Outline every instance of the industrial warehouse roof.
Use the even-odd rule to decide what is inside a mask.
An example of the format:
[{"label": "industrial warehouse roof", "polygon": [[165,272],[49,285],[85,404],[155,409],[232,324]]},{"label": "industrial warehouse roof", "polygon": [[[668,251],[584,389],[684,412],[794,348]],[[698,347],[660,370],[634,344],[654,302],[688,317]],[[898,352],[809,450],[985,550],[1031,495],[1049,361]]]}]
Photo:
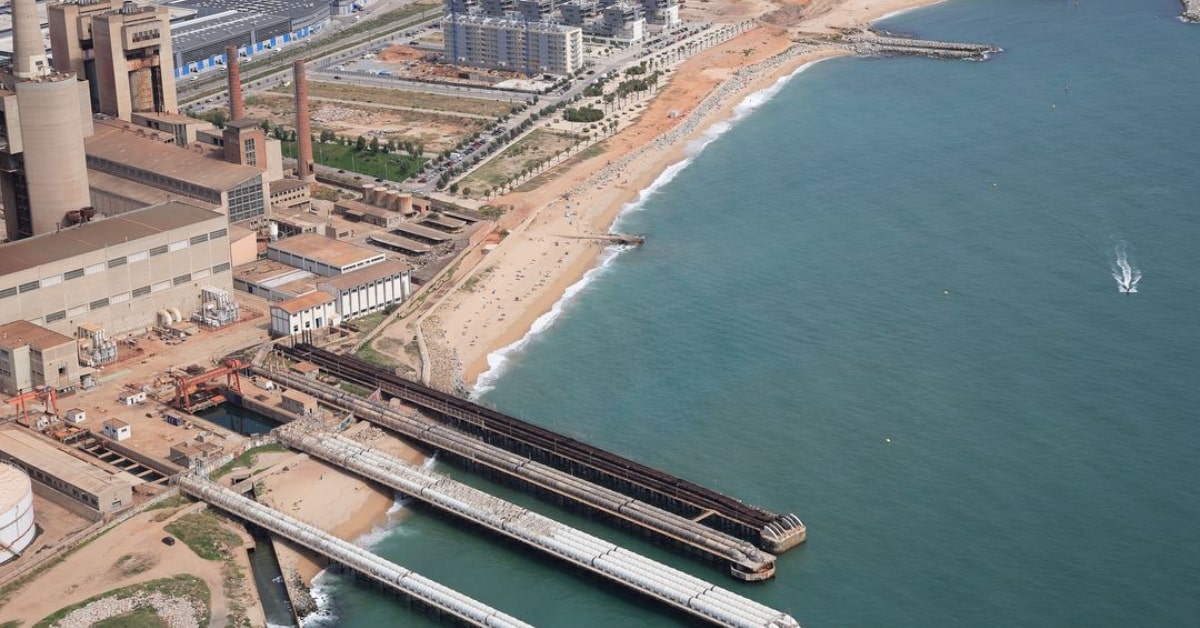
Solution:
[{"label": "industrial warehouse roof", "polygon": [[378,251],[357,245],[316,234],[300,234],[277,242],[271,243],[268,248],[274,250],[337,267],[342,267],[381,256]]},{"label": "industrial warehouse roof", "polygon": [[332,277],[318,280],[318,286],[328,286],[340,291],[350,290],[368,283],[402,273],[409,270],[409,265],[399,260],[393,260],[373,264],[367,267]]},{"label": "industrial warehouse roof", "polygon": [[[85,139],[85,150],[89,160],[93,158],[126,166],[146,173],[155,173],[174,180],[193,184],[212,190],[226,191],[262,173],[255,167],[230,163],[191,149],[148,140],[134,132],[97,124],[94,135]],[[89,161],[89,167],[102,168],[99,164]]]},{"label": "industrial warehouse roof", "polygon": [[0,326],[0,347],[12,350],[27,345],[34,349],[39,351],[75,342],[73,338],[24,320],[16,320]]},{"label": "industrial warehouse roof", "polygon": [[307,294],[272,305],[273,308],[278,308],[289,314],[296,314],[312,308],[321,305],[334,301],[334,296],[322,291],[315,291]]},{"label": "industrial warehouse roof", "polygon": [[91,494],[101,494],[110,487],[131,484],[127,479],[114,476],[94,466],[76,458],[58,449],[52,444],[30,434],[14,429],[1,429],[0,434],[0,451],[8,458],[17,460],[25,467],[35,468],[49,475],[60,479]]},{"label": "industrial warehouse roof", "polygon": [[230,10],[183,22],[172,24],[172,48],[177,51],[188,51],[213,42],[223,41],[241,34],[247,34],[255,30],[287,21],[285,16],[273,15],[251,12],[239,12]]},{"label": "industrial warehouse roof", "polygon": [[16,242],[0,245],[0,275],[6,275],[114,245],[222,217],[221,214],[178,201],[173,201],[123,214],[117,216],[83,224],[73,228],[20,240]]},{"label": "industrial warehouse roof", "polygon": [[301,17],[312,13],[321,8],[328,10],[329,0],[181,0],[173,5],[214,12],[232,10],[290,17]]}]

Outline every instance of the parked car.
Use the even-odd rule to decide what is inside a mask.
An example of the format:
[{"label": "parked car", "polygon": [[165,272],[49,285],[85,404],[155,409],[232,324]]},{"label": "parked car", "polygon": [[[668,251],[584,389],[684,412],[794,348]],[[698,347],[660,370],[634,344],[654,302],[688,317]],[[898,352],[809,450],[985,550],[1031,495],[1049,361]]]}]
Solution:
[{"label": "parked car", "polygon": [[171,546],[175,545],[176,541],[175,537],[170,536],[166,536],[162,538],[162,543],[166,545]]}]

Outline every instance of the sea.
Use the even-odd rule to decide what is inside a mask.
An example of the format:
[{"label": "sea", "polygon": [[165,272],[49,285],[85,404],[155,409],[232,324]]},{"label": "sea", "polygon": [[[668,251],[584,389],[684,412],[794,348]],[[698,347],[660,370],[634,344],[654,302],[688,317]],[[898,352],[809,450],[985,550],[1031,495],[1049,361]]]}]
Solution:
[{"label": "sea", "polygon": [[[644,247],[612,254],[520,344],[498,356],[479,393],[482,402],[775,511],[796,513],[808,526],[808,543],[781,556],[775,581],[741,584],[717,569],[437,464],[438,469],[788,613],[808,627],[1115,626],[1197,626],[1200,612],[1200,25],[1181,23],[1179,0],[950,0],[879,22],[888,31],[933,39],[994,43],[1004,50],[984,62],[902,58],[838,58],[813,65],[743,102],[734,119],[691,146],[691,157],[626,209],[616,228],[648,236]],[[377,553],[537,626],[683,626],[688,620],[531,552],[418,508],[371,542]],[[365,628],[438,625],[434,620],[344,575],[319,580],[330,619],[310,623]]]}]

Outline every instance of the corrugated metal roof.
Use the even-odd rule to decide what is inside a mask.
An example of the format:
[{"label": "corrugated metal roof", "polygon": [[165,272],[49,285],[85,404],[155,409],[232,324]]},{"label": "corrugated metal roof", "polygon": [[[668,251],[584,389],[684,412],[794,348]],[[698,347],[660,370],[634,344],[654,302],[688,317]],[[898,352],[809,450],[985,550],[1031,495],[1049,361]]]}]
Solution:
[{"label": "corrugated metal roof", "polygon": [[317,286],[322,287],[328,286],[339,291],[346,291],[374,281],[402,273],[411,267],[407,264],[398,260],[392,260],[373,264],[367,267],[318,281]]}]

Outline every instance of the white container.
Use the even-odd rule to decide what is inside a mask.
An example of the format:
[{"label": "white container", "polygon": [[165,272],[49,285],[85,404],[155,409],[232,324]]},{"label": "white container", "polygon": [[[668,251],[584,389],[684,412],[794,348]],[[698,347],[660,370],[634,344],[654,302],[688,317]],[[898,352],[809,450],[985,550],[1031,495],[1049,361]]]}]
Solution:
[{"label": "white container", "polygon": [[36,532],[32,499],[32,485],[28,475],[18,467],[0,462],[0,564],[14,557],[27,547],[35,539]]}]

